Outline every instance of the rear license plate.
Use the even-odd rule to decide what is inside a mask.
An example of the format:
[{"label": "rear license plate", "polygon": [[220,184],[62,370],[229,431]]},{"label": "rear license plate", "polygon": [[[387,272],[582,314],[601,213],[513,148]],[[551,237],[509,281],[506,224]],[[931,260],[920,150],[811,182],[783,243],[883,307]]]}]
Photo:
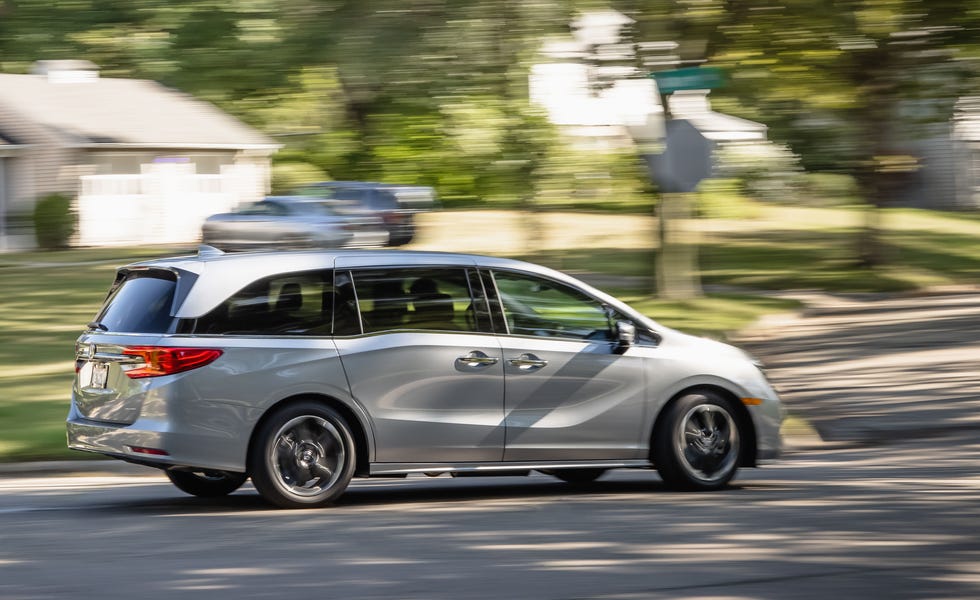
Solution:
[{"label": "rear license plate", "polygon": [[92,372],[90,384],[90,387],[100,389],[106,389],[109,367],[108,363],[94,363],[92,367]]}]

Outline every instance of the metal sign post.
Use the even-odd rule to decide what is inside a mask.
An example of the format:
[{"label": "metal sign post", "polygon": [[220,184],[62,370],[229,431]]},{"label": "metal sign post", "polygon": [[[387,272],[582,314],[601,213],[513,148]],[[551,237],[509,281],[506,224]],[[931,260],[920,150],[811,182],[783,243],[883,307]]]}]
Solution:
[{"label": "metal sign post", "polygon": [[694,216],[695,198],[693,194],[700,182],[711,176],[713,143],[704,137],[693,124],[685,120],[674,120],[670,114],[668,96],[676,91],[712,89],[724,85],[722,71],[716,68],[694,67],[653,73],[649,76],[654,79],[661,95],[665,121],[665,151],[660,154],[643,154],[651,180],[658,185],[661,195],[657,209],[660,249],[657,259],[655,278],[658,295],[665,298],[688,298],[702,295],[698,266],[698,232],[690,224]]},{"label": "metal sign post", "polygon": [[666,123],[666,150],[661,154],[643,154],[651,180],[658,184],[661,196],[657,211],[660,249],[657,259],[655,278],[658,296],[669,298],[688,298],[702,295],[697,258],[697,230],[689,226],[694,215],[695,197],[693,193],[699,183],[711,174],[711,156],[713,144],[702,135],[690,122],[683,120],[673,120]]}]

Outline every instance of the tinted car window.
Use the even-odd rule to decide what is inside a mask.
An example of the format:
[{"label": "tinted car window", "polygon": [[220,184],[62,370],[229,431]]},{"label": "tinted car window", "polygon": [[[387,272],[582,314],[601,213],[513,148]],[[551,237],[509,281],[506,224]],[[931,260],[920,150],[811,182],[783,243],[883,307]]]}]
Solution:
[{"label": "tinted car window", "polygon": [[242,206],[237,212],[244,215],[256,215],[279,216],[285,215],[287,212],[283,206],[277,203],[268,201],[262,201]]},{"label": "tinted car window", "polygon": [[531,335],[535,336],[606,340],[612,339],[613,319],[600,302],[573,288],[547,279],[504,271],[494,271],[493,275],[509,333],[516,335]]},{"label": "tinted car window", "polygon": [[256,281],[236,293],[208,314],[198,320],[195,329],[196,333],[211,334],[304,335],[331,335],[334,305],[334,291],[331,271],[314,271],[275,276]]},{"label": "tinted car window", "polygon": [[366,205],[366,199],[370,192],[370,190],[347,188],[340,188],[331,190],[329,197],[333,199],[349,201],[355,202],[362,205]]},{"label": "tinted car window", "polygon": [[171,315],[171,311],[176,287],[176,276],[167,271],[151,271],[147,272],[130,272],[111,292],[96,320],[100,324],[110,332],[131,333],[169,333],[175,320]]},{"label": "tinted car window", "polygon": [[296,215],[314,216],[321,217],[335,213],[325,203],[312,201],[303,201],[301,202],[293,202],[285,205],[287,209],[291,214]]},{"label": "tinted car window", "polygon": [[356,271],[352,274],[365,333],[395,330],[479,331],[478,312],[474,306],[466,270],[462,268],[441,269],[401,269]]},{"label": "tinted car window", "polygon": [[373,210],[395,210],[399,208],[398,199],[392,192],[383,190],[373,190],[375,191],[367,196],[367,206]]}]

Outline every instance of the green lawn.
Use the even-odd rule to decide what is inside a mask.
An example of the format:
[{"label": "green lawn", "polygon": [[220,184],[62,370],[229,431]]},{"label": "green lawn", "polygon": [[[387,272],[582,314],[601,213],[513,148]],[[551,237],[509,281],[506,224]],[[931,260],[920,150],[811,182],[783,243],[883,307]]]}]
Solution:
[{"label": "green lawn", "polygon": [[705,220],[701,237],[701,266],[703,282],[770,290],[811,289],[845,292],[889,292],[918,289],[931,286],[980,282],[980,217],[975,214],[943,213],[909,209],[890,209],[881,212],[880,236],[887,265],[873,269],[859,267],[855,258],[858,235],[864,223],[864,211],[853,208],[796,208],[764,206],[760,217],[742,225],[737,221]]},{"label": "green lawn", "polygon": [[[851,249],[863,218],[859,210],[843,208],[799,208],[757,205],[751,219],[707,219],[695,221],[704,283],[740,287],[742,293],[716,295],[685,301],[664,301],[649,297],[647,279],[653,272],[655,246],[616,248],[617,238],[609,237],[579,244],[573,230],[568,246],[523,257],[565,270],[629,276],[619,284],[601,286],[667,326],[719,338],[750,324],[761,315],[795,309],[795,302],[752,294],[752,290],[817,289],[836,291],[892,291],[947,284],[977,284],[980,280],[980,216],[909,210],[889,210],[882,220],[891,266],[874,270],[856,268]],[[185,252],[189,249],[115,248],[0,255],[0,407],[0,461],[89,457],[64,448],[64,424],[73,373],[73,341],[98,310],[116,266],[144,258]],[[449,240],[445,249],[467,249],[465,230],[457,241]],[[586,231],[601,215],[582,215],[581,231]],[[650,232],[649,218],[637,216],[637,229]],[[561,227],[569,228],[566,214]]]}]

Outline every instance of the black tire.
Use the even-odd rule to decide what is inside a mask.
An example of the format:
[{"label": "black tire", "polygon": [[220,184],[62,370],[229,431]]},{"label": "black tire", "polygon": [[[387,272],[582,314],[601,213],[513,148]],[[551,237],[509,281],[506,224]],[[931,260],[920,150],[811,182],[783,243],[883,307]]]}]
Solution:
[{"label": "black tire", "polygon": [[410,243],[414,240],[416,233],[414,221],[410,216],[409,218],[409,223],[401,225],[393,230],[389,230],[389,239],[388,246],[395,247],[406,245]]},{"label": "black tire", "polygon": [[223,471],[200,470],[194,471],[167,470],[166,475],[177,488],[186,493],[194,496],[210,498],[228,495],[242,486],[248,478],[247,473],[238,473]]},{"label": "black tire", "polygon": [[567,483],[575,485],[585,485],[594,482],[606,472],[606,469],[600,468],[577,468],[573,469],[560,469],[547,471],[547,474],[551,475]]},{"label": "black tire", "polygon": [[652,456],[653,462],[665,483],[669,488],[700,491],[716,490],[725,487],[736,474],[739,464],[742,436],[737,415],[730,400],[714,392],[703,390],[685,395],[667,407],[655,430],[652,442]]},{"label": "black tire", "polygon": [[345,491],[355,471],[356,461],[354,440],[349,427],[343,417],[328,406],[314,402],[303,402],[282,407],[258,428],[249,453],[249,463],[253,484],[265,500],[282,508],[316,508],[329,505]]}]

